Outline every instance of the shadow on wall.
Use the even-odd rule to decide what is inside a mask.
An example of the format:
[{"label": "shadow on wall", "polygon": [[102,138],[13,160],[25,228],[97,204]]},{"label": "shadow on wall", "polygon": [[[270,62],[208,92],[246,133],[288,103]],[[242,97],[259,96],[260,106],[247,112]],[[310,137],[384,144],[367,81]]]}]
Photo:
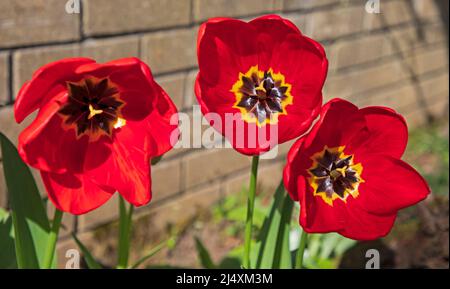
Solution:
[{"label": "shadow on wall", "polygon": [[440,12],[440,16],[442,23],[443,23],[446,30],[447,42],[449,48],[449,1],[447,0],[434,0],[435,4],[438,8]]},{"label": "shadow on wall", "polygon": [[[442,22],[443,23],[446,30],[447,44],[447,48],[450,49],[449,42],[449,1],[447,0],[434,0],[435,4],[438,8],[440,13],[440,17]],[[450,99],[446,107],[447,111],[446,112],[447,118],[449,115],[449,111]]]}]

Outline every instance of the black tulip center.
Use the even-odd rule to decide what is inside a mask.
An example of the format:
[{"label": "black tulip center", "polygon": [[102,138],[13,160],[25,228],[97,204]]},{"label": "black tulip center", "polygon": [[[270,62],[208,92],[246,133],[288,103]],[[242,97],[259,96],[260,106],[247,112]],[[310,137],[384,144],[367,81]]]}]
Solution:
[{"label": "black tulip center", "polygon": [[360,180],[357,172],[351,167],[353,155],[347,156],[343,158],[340,157],[340,153],[330,152],[329,150],[325,149],[323,156],[317,159],[317,166],[309,171],[316,177],[316,181],[318,185],[317,192],[324,192],[327,196],[331,198],[334,192],[342,198],[345,198],[345,191],[348,190],[353,191],[356,185]]},{"label": "black tulip center", "polygon": [[267,120],[269,120],[278,113],[283,112],[282,102],[286,99],[287,96],[288,86],[283,85],[281,81],[275,81],[271,72],[264,72],[264,75],[261,79],[256,72],[249,77],[245,75],[241,76],[242,85],[239,90],[242,94],[242,97],[237,105],[237,106],[245,109],[249,113],[253,113],[256,117],[259,123],[263,123]]},{"label": "black tulip center", "polygon": [[99,79],[94,79],[88,78],[76,83],[68,82],[68,101],[58,112],[65,117],[64,123],[67,125],[75,125],[77,136],[87,133],[93,134],[104,133],[111,136],[112,130],[120,117],[120,109],[125,103],[119,99],[117,88],[113,86],[107,78]]}]

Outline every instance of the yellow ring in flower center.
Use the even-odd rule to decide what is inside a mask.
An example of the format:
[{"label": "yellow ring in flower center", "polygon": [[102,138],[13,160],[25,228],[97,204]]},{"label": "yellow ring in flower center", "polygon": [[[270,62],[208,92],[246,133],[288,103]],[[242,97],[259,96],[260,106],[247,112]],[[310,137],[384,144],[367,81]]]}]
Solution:
[{"label": "yellow ring in flower center", "polygon": [[326,145],[323,150],[314,154],[311,158],[313,163],[308,171],[310,176],[308,180],[313,190],[313,194],[322,198],[328,205],[333,206],[333,202],[338,199],[339,199],[345,203],[348,197],[351,196],[355,198],[359,196],[359,192],[358,190],[359,184],[364,182],[361,176],[363,169],[361,163],[354,164],[353,155],[346,155],[344,152],[345,146],[329,148]]},{"label": "yellow ring in flower center", "polygon": [[259,70],[257,65],[252,67],[245,73],[239,73],[238,79],[230,91],[234,93],[236,97],[236,101],[233,107],[239,109],[243,120],[249,123],[255,123],[260,127],[269,124],[277,124],[279,115],[287,115],[286,106],[293,103],[293,97],[291,94],[292,85],[285,82],[285,76],[281,73],[275,73],[271,67],[268,71],[263,71]]}]

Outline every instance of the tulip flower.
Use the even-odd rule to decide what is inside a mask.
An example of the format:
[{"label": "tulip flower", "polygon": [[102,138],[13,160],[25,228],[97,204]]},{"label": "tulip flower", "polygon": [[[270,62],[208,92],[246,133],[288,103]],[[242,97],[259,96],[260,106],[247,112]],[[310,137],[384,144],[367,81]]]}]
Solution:
[{"label": "tulip flower", "polygon": [[[253,20],[247,23],[239,20],[227,18],[213,18],[202,24],[199,31],[197,48],[198,52],[199,72],[196,80],[195,89],[197,99],[206,118],[210,119],[209,114],[214,113],[220,116],[221,122],[214,121],[213,127],[226,137],[235,150],[247,155],[258,155],[277,145],[297,137],[304,133],[318,114],[322,103],[321,91],[327,72],[328,62],[323,48],[319,43],[301,34],[300,30],[291,22],[276,15],[267,15]],[[270,133],[274,126],[276,130],[276,136]],[[243,127],[242,132],[237,131],[236,127]],[[235,114],[236,118],[226,117]]]},{"label": "tulip flower", "polygon": [[415,169],[400,159],[407,145],[408,131],[404,118],[393,110],[385,107],[374,106],[360,109],[349,102],[339,99],[334,99],[324,105],[319,120],[308,134],[297,141],[290,150],[284,172],[284,180],[285,186],[293,200],[300,202],[300,223],[305,232],[312,233],[336,232],[346,237],[358,240],[370,240],[386,236],[393,226],[398,210],[415,204],[426,198],[430,191],[426,182]]},{"label": "tulip flower", "polygon": [[178,128],[169,122],[171,116],[177,112],[176,108],[170,98],[154,80],[149,67],[137,58],[126,58],[102,64],[86,58],[70,58],[47,64],[35,72],[31,80],[25,83],[18,94],[14,108],[16,121],[20,122],[37,109],[38,113],[33,121],[19,136],[18,150],[23,160],[29,165],[39,170],[48,193],[49,198],[59,210],[78,215],[88,212],[102,205],[117,191],[127,201],[136,206],[146,205],[151,198],[150,159],[163,154],[171,149],[170,134]]}]

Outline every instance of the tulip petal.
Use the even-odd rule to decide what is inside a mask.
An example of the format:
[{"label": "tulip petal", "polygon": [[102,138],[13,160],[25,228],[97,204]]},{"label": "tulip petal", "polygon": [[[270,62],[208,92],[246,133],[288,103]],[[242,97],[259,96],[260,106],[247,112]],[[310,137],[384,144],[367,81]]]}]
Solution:
[{"label": "tulip petal", "polygon": [[[67,98],[67,93],[63,92],[60,95],[47,102],[40,110],[35,120],[26,128],[22,132],[19,137],[18,151],[24,161],[31,166],[43,171],[58,173],[81,173],[87,169],[95,168],[105,160],[108,152],[105,143],[109,141],[106,136],[95,142],[90,142],[87,134],[78,139],[73,128],[64,128],[63,120],[61,116],[57,113],[65,99]],[[96,150],[96,157],[86,158],[86,154],[88,150]]]},{"label": "tulip petal", "polygon": [[23,160],[28,164],[38,169],[45,171],[52,171],[56,173],[63,173],[70,169],[72,171],[80,171],[83,164],[80,160],[87,145],[89,139],[85,138],[77,140],[73,130],[63,130],[63,120],[57,113],[61,106],[60,102],[67,98],[67,93],[63,92],[58,96],[48,101],[40,110],[36,118],[19,136],[18,150]]},{"label": "tulip petal", "polygon": [[[94,182],[105,186],[114,188],[129,202],[136,206],[141,206],[147,204],[151,199],[151,188],[150,159],[151,155],[150,151],[153,145],[153,140],[148,131],[148,127],[145,121],[128,121],[125,126],[117,130],[113,141],[109,146],[109,157],[99,166],[94,169],[85,172]],[[88,150],[86,158],[94,158],[97,154],[95,150]]]},{"label": "tulip petal", "polygon": [[361,241],[372,240],[386,236],[389,233],[393,226],[396,218],[396,213],[390,215],[386,215],[382,216],[370,214],[360,208],[356,207],[354,208],[347,208],[348,216],[346,225],[344,229],[339,231],[340,234],[348,238]]},{"label": "tulip petal", "polygon": [[335,98],[324,105],[322,109],[320,118],[314,125],[310,133],[305,136],[305,142],[304,146],[309,150],[306,154],[311,154],[323,150],[324,146],[333,147],[346,146],[346,152],[351,153],[367,140],[368,136],[368,131],[364,117],[359,111],[358,107],[347,101],[337,98]]},{"label": "tulip petal", "polygon": [[374,154],[379,153],[388,154],[396,158],[400,158],[402,155],[407,145],[408,135],[408,130],[406,122],[404,118],[393,110],[389,108],[372,106],[363,108],[359,111],[365,115],[366,124],[370,132],[370,137],[364,147],[368,154]]},{"label": "tulip petal", "polygon": [[153,140],[153,146],[151,152],[152,157],[160,156],[172,149],[179,137],[177,108],[165,91],[155,82],[155,90],[158,92],[156,97],[157,101],[154,108],[146,120],[148,133],[149,132]]},{"label": "tulip petal", "polygon": [[[287,161],[285,167],[283,171],[283,181],[286,189],[294,201],[299,201],[299,191],[297,186],[297,182],[298,174],[305,171],[305,167],[304,169],[299,166],[303,164],[303,162],[298,162],[296,159],[303,144],[304,138],[300,138],[293,144],[288,153],[287,157]],[[302,185],[301,188],[305,188]],[[304,194],[304,191],[301,192]]]},{"label": "tulip petal", "polygon": [[403,208],[414,205],[427,197],[431,190],[424,179],[416,170],[406,163],[400,160],[387,155],[374,155],[362,161],[363,168],[362,177],[365,181],[359,186],[360,195],[355,201],[361,208],[372,214],[385,215],[393,214]]},{"label": "tulip petal", "polygon": [[41,176],[48,193],[48,195],[53,204],[60,210],[76,215],[80,215],[95,209],[103,204],[113,195],[114,191],[113,189],[96,185],[91,179],[84,175],[77,175],[68,173],[64,174],[58,174],[41,171]]},{"label": "tulip petal", "polygon": [[326,203],[321,196],[314,196],[309,184],[305,177],[299,177],[298,188],[305,186],[305,193],[300,195],[300,223],[304,230],[311,233],[319,233],[338,232],[344,229],[347,224],[347,210],[344,202],[334,202],[332,207]]},{"label": "tulip petal", "polygon": [[66,82],[80,77],[75,71],[78,67],[85,64],[94,62],[95,61],[87,58],[68,58],[62,60],[50,63],[37,70],[33,75],[32,79],[24,84],[17,95],[14,107],[15,118],[18,123],[22,122],[26,117],[34,111],[42,106],[59,92],[65,88]]},{"label": "tulip petal", "polygon": [[249,24],[239,20],[228,18],[221,18],[209,20],[201,25],[199,30],[198,49],[199,74],[203,80],[211,85],[218,85],[226,91],[229,91],[238,78],[239,74],[247,72],[250,68],[258,63],[256,42],[254,40],[255,31]]}]

